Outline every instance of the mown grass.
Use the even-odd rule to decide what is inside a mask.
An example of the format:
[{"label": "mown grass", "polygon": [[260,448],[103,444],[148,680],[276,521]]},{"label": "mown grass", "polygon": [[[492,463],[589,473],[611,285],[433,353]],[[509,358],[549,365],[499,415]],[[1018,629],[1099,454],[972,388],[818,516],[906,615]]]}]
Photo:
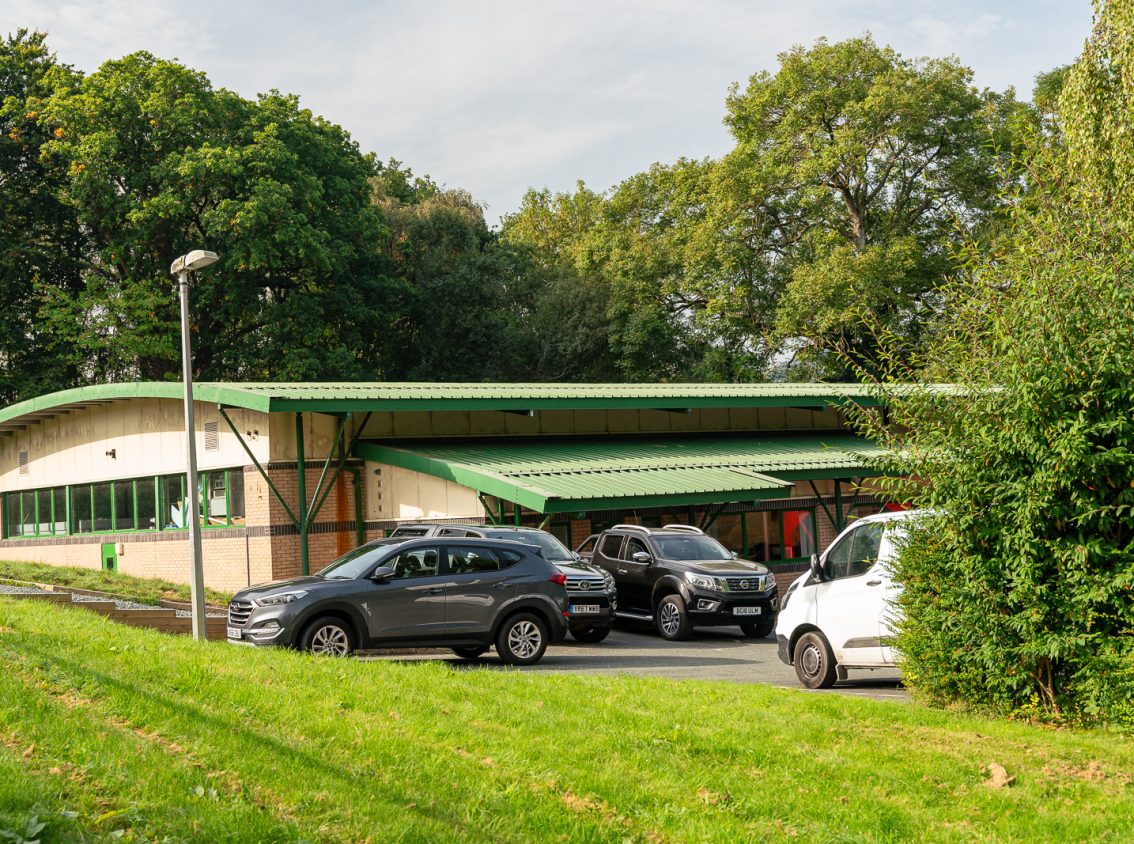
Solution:
[{"label": "mown grass", "polygon": [[[190,588],[188,584],[181,584],[154,578],[140,578],[124,574],[86,568],[50,565],[32,562],[0,561],[0,578],[6,578],[97,591],[109,592],[119,597],[138,602],[156,604],[162,600],[189,602],[190,598]],[[216,606],[227,606],[232,594],[206,588],[206,602]]]},{"label": "mown grass", "polygon": [[[490,668],[460,669],[446,662],[359,662],[207,643],[116,625],[100,616],[0,597],[0,830],[23,830],[33,816],[46,823],[42,840],[319,841],[915,841],[1128,841],[1134,838],[1134,747],[1122,735],[1058,732],[1022,724],[998,723],[908,705],[735,684],[549,674]],[[1016,779],[1010,787],[989,788],[983,768],[995,761]]]}]

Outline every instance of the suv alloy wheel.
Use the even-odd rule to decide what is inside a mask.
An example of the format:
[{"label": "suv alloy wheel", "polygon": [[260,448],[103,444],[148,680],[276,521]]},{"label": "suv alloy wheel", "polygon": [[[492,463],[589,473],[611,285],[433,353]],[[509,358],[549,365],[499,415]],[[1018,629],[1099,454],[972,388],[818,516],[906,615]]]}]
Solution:
[{"label": "suv alloy wheel", "polygon": [[496,641],[496,650],[502,661],[511,665],[530,665],[539,661],[547,647],[547,631],[545,623],[536,615],[529,613],[519,613],[506,621],[499,630]]},{"label": "suv alloy wheel", "polygon": [[335,617],[324,616],[315,620],[306,628],[301,641],[301,648],[317,655],[336,656],[345,656],[350,654],[354,647],[352,634],[345,624]]},{"label": "suv alloy wheel", "polygon": [[658,606],[656,613],[656,622],[660,635],[664,638],[672,641],[689,639],[692,629],[684,601],[679,594],[671,594],[662,599]]}]

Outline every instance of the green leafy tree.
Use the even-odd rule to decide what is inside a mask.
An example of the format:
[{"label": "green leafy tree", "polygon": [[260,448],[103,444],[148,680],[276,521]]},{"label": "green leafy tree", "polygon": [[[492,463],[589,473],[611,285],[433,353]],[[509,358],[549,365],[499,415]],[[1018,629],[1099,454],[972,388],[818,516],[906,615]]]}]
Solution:
[{"label": "green leafy tree", "polygon": [[0,42],[0,311],[0,405],[70,386],[77,374],[70,349],[38,317],[45,300],[73,298],[80,285],[79,274],[83,237],[73,211],[58,199],[66,174],[41,159],[42,146],[53,136],[53,126],[40,120],[44,102],[57,88],[75,85],[77,77],[70,68],[60,65],[46,47],[44,34],[20,30]]},{"label": "green leafy tree", "polygon": [[57,333],[73,342],[88,379],[167,378],[178,372],[178,310],[168,269],[171,259],[196,246],[220,252],[223,262],[196,277],[192,291],[195,362],[203,378],[285,379],[374,377],[381,369],[383,327],[399,291],[384,271],[378,248],[384,236],[380,213],[370,201],[370,182],[376,168],[342,129],[300,108],[296,98],[272,92],[252,102],[211,86],[203,74],[142,52],[105,64],[72,89],[62,88],[45,103],[44,118],[57,135],[44,146],[49,159],[68,173],[61,195],[91,235],[91,251],[84,261],[84,288],[79,298],[56,301],[49,313]]},{"label": "green leafy tree", "polygon": [[999,164],[993,144],[1013,101],[981,94],[971,84],[971,71],[951,59],[907,59],[867,36],[834,43],[821,40],[810,48],[797,47],[781,55],[779,72],[754,74],[743,92],[735,87],[728,99],[727,123],[738,144],[720,163],[739,194],[733,203],[738,216],[724,224],[760,233],[751,245],[767,264],[760,278],[776,301],[776,332],[811,374],[837,378],[845,372],[832,350],[842,348],[870,368],[876,359],[871,332],[863,330],[863,313],[916,350],[923,344],[922,333],[939,309],[933,289],[956,265],[950,252],[957,226],[969,231],[995,208]]},{"label": "green leafy tree", "polygon": [[910,395],[891,399],[889,429],[863,421],[893,449],[886,468],[910,480],[893,480],[894,495],[931,511],[902,552],[897,574],[905,586],[898,605],[904,617],[899,638],[908,684],[926,699],[1080,723],[1134,724],[1134,415],[1132,409],[1134,358],[1134,200],[1134,144],[1124,129],[1134,121],[1134,13],[1127,2],[1100,7],[1094,35],[1060,87],[1057,118],[1064,142],[1052,146],[1040,127],[1032,141],[1026,184],[1014,195],[1008,234],[990,254],[974,252],[969,270],[947,289],[951,318],[931,351],[934,376],[961,386],[946,391],[925,383]]}]

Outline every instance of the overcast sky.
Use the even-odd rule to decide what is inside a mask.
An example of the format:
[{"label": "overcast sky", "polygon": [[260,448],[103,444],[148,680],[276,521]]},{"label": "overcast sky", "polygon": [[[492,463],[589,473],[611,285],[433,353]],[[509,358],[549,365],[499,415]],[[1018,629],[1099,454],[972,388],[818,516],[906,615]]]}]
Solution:
[{"label": "overcast sky", "polygon": [[7,33],[24,26],[50,32],[49,43],[61,60],[89,72],[108,59],[141,49],[204,70],[213,83],[249,97],[272,88],[300,95],[304,105],[347,128],[364,150],[395,158],[449,186],[465,188],[487,205],[489,221],[515,209],[528,186],[570,190],[578,178],[602,190],[657,161],[722,155],[731,145],[721,121],[728,85],[762,69],[775,70],[778,52],[825,35],[833,41],[868,31],[906,56],[955,56],[975,70],[977,86],[1001,89],[1012,86],[1028,97],[1035,74],[1075,59],[1091,26],[1090,0],[852,0],[646,0],[482,2],[427,0],[397,2],[180,0],[0,0],[0,22]]}]

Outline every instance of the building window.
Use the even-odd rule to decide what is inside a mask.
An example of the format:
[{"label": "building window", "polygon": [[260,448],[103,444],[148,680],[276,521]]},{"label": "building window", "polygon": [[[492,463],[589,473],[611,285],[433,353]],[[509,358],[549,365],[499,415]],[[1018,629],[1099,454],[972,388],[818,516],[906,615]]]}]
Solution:
[{"label": "building window", "polygon": [[763,511],[723,515],[717,519],[713,526],[713,531],[721,543],[731,550],[735,551],[743,558],[759,562],[791,562],[809,558],[817,549],[814,511],[810,509],[779,511]]},{"label": "building window", "polygon": [[[188,527],[188,498],[185,494],[185,476],[179,474],[7,493],[3,493],[1,508],[4,538],[180,529]],[[208,471],[200,475],[199,516],[206,527],[226,527],[246,524],[243,469]]]},{"label": "building window", "polygon": [[91,485],[79,485],[72,488],[72,529],[75,533],[84,534],[93,532]]},{"label": "building window", "polygon": [[135,517],[134,481],[118,481],[113,484],[114,496],[114,529],[118,531],[132,531],[137,529]]}]

